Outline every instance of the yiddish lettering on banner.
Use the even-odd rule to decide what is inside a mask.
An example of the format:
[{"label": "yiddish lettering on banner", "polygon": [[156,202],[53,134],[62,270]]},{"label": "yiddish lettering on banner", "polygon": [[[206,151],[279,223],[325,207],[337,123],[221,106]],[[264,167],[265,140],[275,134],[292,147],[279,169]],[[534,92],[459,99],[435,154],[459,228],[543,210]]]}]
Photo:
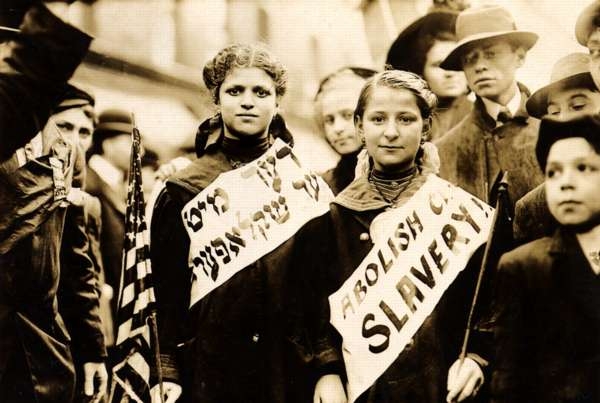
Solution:
[{"label": "yiddish lettering on banner", "polygon": [[334,196],[326,183],[318,176],[303,166],[291,147],[278,139],[268,151],[256,160],[242,167],[222,174],[187,204],[182,211],[183,222],[191,241],[188,261],[193,273],[191,300],[192,305],[221,285],[235,274],[271,251],[288,239],[310,220],[327,212]]},{"label": "yiddish lettering on banner", "polygon": [[353,402],[376,381],[395,360],[433,310],[446,290],[464,268],[476,249],[486,241],[492,224],[493,208],[466,192],[435,176],[431,175],[415,195],[402,207],[384,212],[382,217],[375,218],[384,228],[378,232],[380,239],[373,239],[374,247],[340,289],[329,297],[332,323],[343,337],[343,351],[348,381],[349,402]]}]

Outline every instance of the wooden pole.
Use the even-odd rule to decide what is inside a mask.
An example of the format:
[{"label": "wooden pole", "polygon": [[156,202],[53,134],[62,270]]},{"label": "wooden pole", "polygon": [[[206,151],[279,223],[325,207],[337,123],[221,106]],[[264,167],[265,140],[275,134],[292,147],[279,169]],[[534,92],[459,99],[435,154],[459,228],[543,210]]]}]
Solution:
[{"label": "wooden pole", "polygon": [[459,358],[461,367],[466,356],[470,337],[473,318],[478,299],[479,294],[485,271],[487,265],[498,218],[503,207],[502,204],[503,197],[507,194],[508,188],[508,172],[504,172],[498,186],[496,204],[492,222],[492,226],[488,237],[484,252],[470,309],[467,322]]},{"label": "wooden pole", "polygon": [[148,319],[150,325],[150,329],[152,338],[153,349],[157,371],[157,375],[159,387],[160,399],[161,403],[164,403],[164,394],[163,379],[162,366],[160,358],[160,350],[158,334],[157,325],[156,314],[153,310]]}]

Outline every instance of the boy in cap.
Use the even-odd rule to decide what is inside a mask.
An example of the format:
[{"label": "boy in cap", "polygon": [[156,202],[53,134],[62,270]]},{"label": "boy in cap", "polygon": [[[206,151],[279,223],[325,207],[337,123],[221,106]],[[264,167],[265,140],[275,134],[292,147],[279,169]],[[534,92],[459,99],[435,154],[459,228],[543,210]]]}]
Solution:
[{"label": "boy in cap", "polygon": [[[583,53],[572,53],[558,60],[554,66],[549,84],[541,88],[530,97],[527,103],[527,109],[530,115],[540,119],[544,117],[565,121],[586,115],[600,114],[600,92],[595,85],[590,74],[590,57]],[[556,227],[556,222],[547,208],[544,186],[540,185],[518,200],[515,206],[514,237],[519,242],[530,241],[540,237],[550,235]]]},{"label": "boy in cap", "polygon": [[[125,236],[126,180],[130,160],[131,138],[133,127],[131,115],[128,111],[117,109],[109,109],[102,112],[98,117],[98,122],[93,134],[92,147],[88,152],[89,157],[85,191],[100,199],[102,210],[102,223],[103,229],[100,240],[100,246],[106,278],[106,283],[114,290],[118,290],[119,286],[122,260],[123,242]],[[113,298],[111,305],[113,317],[116,317],[117,298]]]},{"label": "boy in cap", "polygon": [[456,24],[457,45],[441,64],[442,68],[450,70],[464,70],[469,86],[477,96],[473,111],[462,121],[437,142],[441,161],[440,176],[459,186],[485,201],[490,201],[491,189],[500,171],[508,171],[510,180],[509,194],[512,203],[543,181],[543,176],[536,164],[533,151],[539,122],[530,118],[525,108],[528,93],[527,89],[516,81],[515,72],[523,65],[527,51],[537,42],[536,33],[517,30],[513,18],[507,10],[499,6],[484,6],[465,10],[459,14]]},{"label": "boy in cap", "polygon": [[600,192],[600,121],[595,117],[587,116],[566,122],[542,120],[536,152],[540,166],[545,172],[545,184],[548,207],[559,226],[552,236],[539,239],[524,245],[504,255],[496,278],[497,294],[495,340],[496,360],[492,377],[492,402],[600,402]]}]

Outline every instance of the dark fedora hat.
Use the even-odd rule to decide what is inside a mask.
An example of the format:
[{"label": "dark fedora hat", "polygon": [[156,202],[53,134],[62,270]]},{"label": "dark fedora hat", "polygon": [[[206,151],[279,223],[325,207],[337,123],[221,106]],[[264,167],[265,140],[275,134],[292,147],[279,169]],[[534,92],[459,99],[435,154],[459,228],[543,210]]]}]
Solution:
[{"label": "dark fedora hat", "polygon": [[590,71],[589,62],[590,64],[590,55],[583,53],[571,53],[557,61],[553,67],[549,84],[537,90],[527,101],[526,106],[529,115],[539,119],[546,114],[549,94],[554,91],[566,88],[590,88],[594,90],[595,86]]},{"label": "dark fedora hat", "polygon": [[441,32],[448,32],[454,34],[455,30],[455,25],[458,14],[457,12],[443,11],[432,11],[419,18],[403,30],[398,36],[392,44],[388,52],[386,60],[386,65],[391,65],[394,69],[411,71],[420,75],[423,71],[414,71],[418,69],[415,59],[415,54],[418,50],[420,41],[424,40],[427,35],[434,35]]},{"label": "dark fedora hat", "polygon": [[511,14],[504,7],[493,5],[485,5],[483,6],[467,9],[459,14],[456,21],[456,35],[458,43],[442,63],[440,67],[447,70],[462,70],[461,56],[474,45],[482,41],[490,39],[507,39],[522,46],[528,50],[538,41],[538,35],[533,32],[527,31],[517,30],[515,22]]},{"label": "dark fedora hat", "polygon": [[594,30],[595,28],[600,26],[600,19],[598,19],[600,16],[600,1],[595,0],[584,9],[579,15],[576,22],[575,29],[575,33],[577,41],[582,45],[586,47],[590,35]]},{"label": "dark fedora hat", "polygon": [[133,130],[133,124],[131,112],[125,110],[113,108],[115,109],[108,109],[102,112],[98,117],[98,122],[94,132],[94,137],[103,139],[124,134],[131,134]]},{"label": "dark fedora hat", "polygon": [[548,155],[551,148],[554,143],[563,139],[575,137],[581,137],[593,144],[600,146],[600,117],[593,115],[588,115],[565,121],[561,121],[549,118],[544,118],[540,125],[538,133],[538,138],[535,151],[538,162],[543,171],[545,169]]},{"label": "dark fedora hat", "polygon": [[54,113],[68,109],[72,108],[83,107],[88,105],[94,107],[95,103],[95,99],[91,92],[85,90],[70,83],[68,83],[59,97],[57,106],[54,109]]}]

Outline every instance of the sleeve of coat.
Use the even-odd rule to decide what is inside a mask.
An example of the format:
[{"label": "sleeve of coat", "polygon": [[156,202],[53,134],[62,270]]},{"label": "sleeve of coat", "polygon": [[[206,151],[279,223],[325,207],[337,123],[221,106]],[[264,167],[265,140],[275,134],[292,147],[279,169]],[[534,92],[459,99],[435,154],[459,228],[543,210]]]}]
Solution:
[{"label": "sleeve of coat", "polygon": [[10,157],[16,150],[26,144],[37,132],[43,128],[57,99],[69,79],[86,54],[92,39],[89,35],[64,22],[49,11],[46,7],[40,3],[32,6],[25,15],[21,27],[21,39],[4,42],[0,54],[0,162]]},{"label": "sleeve of coat", "polygon": [[78,363],[93,362],[102,362],[107,357],[100,315],[98,281],[98,274],[88,256],[89,241],[86,232],[86,220],[83,206],[71,205],[67,208],[61,248],[61,276],[59,288],[59,309],[64,319],[72,338],[71,348],[75,359]]},{"label": "sleeve of coat", "polygon": [[520,271],[524,269],[510,254],[505,254],[500,261],[499,270],[496,279],[496,289],[494,305],[495,317],[494,342],[495,348],[495,360],[491,383],[492,403],[518,403],[524,401],[525,381],[527,374],[532,372],[528,369],[526,332],[527,324],[524,316],[525,296],[526,292],[524,278]]},{"label": "sleeve of coat", "polygon": [[180,215],[184,203],[178,200],[165,187],[157,199],[152,217],[151,230],[151,258],[157,307],[157,323],[161,353],[161,362],[164,380],[179,382],[179,375],[177,359],[178,343],[183,341],[186,317],[190,301],[191,277],[187,262],[190,242]]}]

